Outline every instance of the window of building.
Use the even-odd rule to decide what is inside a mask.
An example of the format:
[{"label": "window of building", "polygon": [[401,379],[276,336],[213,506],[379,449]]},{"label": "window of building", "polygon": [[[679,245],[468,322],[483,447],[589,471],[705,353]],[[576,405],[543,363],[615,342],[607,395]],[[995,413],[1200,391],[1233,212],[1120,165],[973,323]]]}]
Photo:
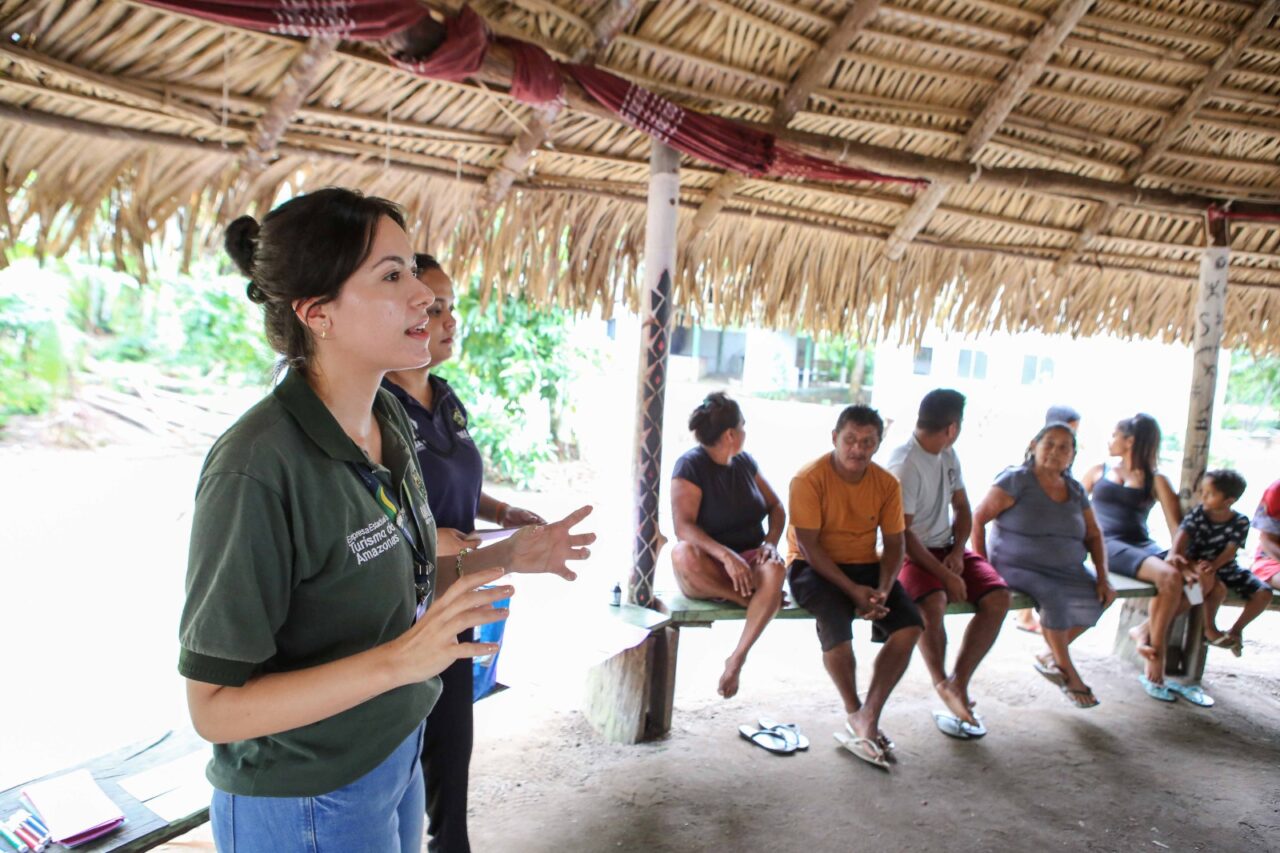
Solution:
[{"label": "window of building", "polygon": [[959,353],[959,358],[957,372],[958,377],[982,380],[986,378],[987,372],[987,356],[985,352],[962,349]]},{"label": "window of building", "polygon": [[916,347],[913,359],[913,373],[917,375],[928,375],[931,373],[933,352],[931,347]]},{"label": "window of building", "polygon": [[1049,381],[1054,378],[1055,366],[1052,358],[1028,355],[1023,358],[1022,381],[1023,385]]}]

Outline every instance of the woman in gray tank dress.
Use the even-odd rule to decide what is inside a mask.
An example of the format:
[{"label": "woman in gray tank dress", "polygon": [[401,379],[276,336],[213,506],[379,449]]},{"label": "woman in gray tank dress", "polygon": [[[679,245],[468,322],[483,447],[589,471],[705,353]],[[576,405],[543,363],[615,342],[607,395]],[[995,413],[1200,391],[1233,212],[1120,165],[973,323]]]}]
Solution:
[{"label": "woman in gray tank dress", "polygon": [[[1041,629],[1049,651],[1037,657],[1035,668],[1047,679],[1056,684],[1077,708],[1091,708],[1099,702],[1080,676],[1069,656],[1068,645],[1095,623],[1116,595],[1108,580],[1106,552],[1101,534],[1083,487],[1067,473],[1076,453],[1075,435],[1065,424],[1048,424],[1035,436],[1023,466],[1009,469],[1000,476],[974,512],[973,550],[987,557],[1011,587],[1034,598],[1040,612]],[[1086,553],[1092,556],[1096,574],[1083,565]],[[984,527],[994,521],[989,549]]]},{"label": "woman in gray tank dress", "polygon": [[1187,606],[1183,593],[1183,577],[1179,570],[1164,559],[1168,551],[1151,539],[1147,518],[1158,502],[1172,538],[1177,532],[1182,515],[1178,497],[1167,477],[1156,470],[1162,432],[1152,416],[1140,413],[1117,423],[1107,450],[1112,457],[1118,457],[1118,465],[1095,465],[1081,479],[1091,497],[1105,539],[1110,571],[1154,584],[1158,593],[1150,605],[1149,618],[1129,632],[1139,654],[1146,659],[1145,673],[1138,678],[1147,694],[1160,701],[1171,702],[1176,698],[1164,678],[1168,628],[1179,609]]}]

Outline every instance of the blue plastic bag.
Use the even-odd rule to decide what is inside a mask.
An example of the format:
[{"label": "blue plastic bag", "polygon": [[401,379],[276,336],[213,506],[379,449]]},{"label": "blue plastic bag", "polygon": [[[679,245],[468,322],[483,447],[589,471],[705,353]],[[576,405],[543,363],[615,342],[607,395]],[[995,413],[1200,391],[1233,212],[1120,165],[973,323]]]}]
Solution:
[{"label": "blue plastic bag", "polygon": [[[493,643],[500,645],[498,651],[491,655],[473,658],[473,703],[506,688],[496,681],[498,660],[507,620],[505,618],[499,621],[479,626],[474,630],[474,642]],[[492,606],[499,609],[509,607],[510,597],[493,602]]]}]

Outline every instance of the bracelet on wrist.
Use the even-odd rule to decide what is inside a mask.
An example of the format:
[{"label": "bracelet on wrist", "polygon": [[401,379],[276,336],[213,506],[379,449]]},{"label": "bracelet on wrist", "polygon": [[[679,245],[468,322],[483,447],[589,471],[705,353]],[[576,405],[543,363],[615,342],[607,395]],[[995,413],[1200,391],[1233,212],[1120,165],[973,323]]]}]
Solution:
[{"label": "bracelet on wrist", "polygon": [[502,525],[504,516],[511,508],[507,502],[498,501],[494,511],[494,522]]},{"label": "bracelet on wrist", "polygon": [[463,560],[466,555],[474,551],[474,548],[464,547],[457,554],[455,560],[455,569],[457,577],[459,578],[463,577]]}]

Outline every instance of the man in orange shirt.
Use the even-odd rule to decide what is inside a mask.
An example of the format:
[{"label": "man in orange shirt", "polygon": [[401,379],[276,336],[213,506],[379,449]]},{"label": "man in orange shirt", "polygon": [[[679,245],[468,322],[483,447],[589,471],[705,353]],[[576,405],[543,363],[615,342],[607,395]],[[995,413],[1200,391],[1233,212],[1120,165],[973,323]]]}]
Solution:
[{"label": "man in orange shirt", "polygon": [[[889,472],[870,461],[882,441],[884,424],[876,410],[857,404],[842,410],[832,434],[833,450],[801,469],[791,481],[787,538],[791,590],[798,603],[814,614],[825,666],[845,704],[849,751],[865,761],[886,768],[892,757],[893,742],[878,728],[883,705],[905,671],[924,626],[920,613],[896,578],[904,560],[904,520],[900,484]],[[864,703],[858,699],[852,643],[852,621],[859,617],[873,621],[872,640],[881,643]],[[877,552],[877,529],[883,538],[883,551]]]}]

